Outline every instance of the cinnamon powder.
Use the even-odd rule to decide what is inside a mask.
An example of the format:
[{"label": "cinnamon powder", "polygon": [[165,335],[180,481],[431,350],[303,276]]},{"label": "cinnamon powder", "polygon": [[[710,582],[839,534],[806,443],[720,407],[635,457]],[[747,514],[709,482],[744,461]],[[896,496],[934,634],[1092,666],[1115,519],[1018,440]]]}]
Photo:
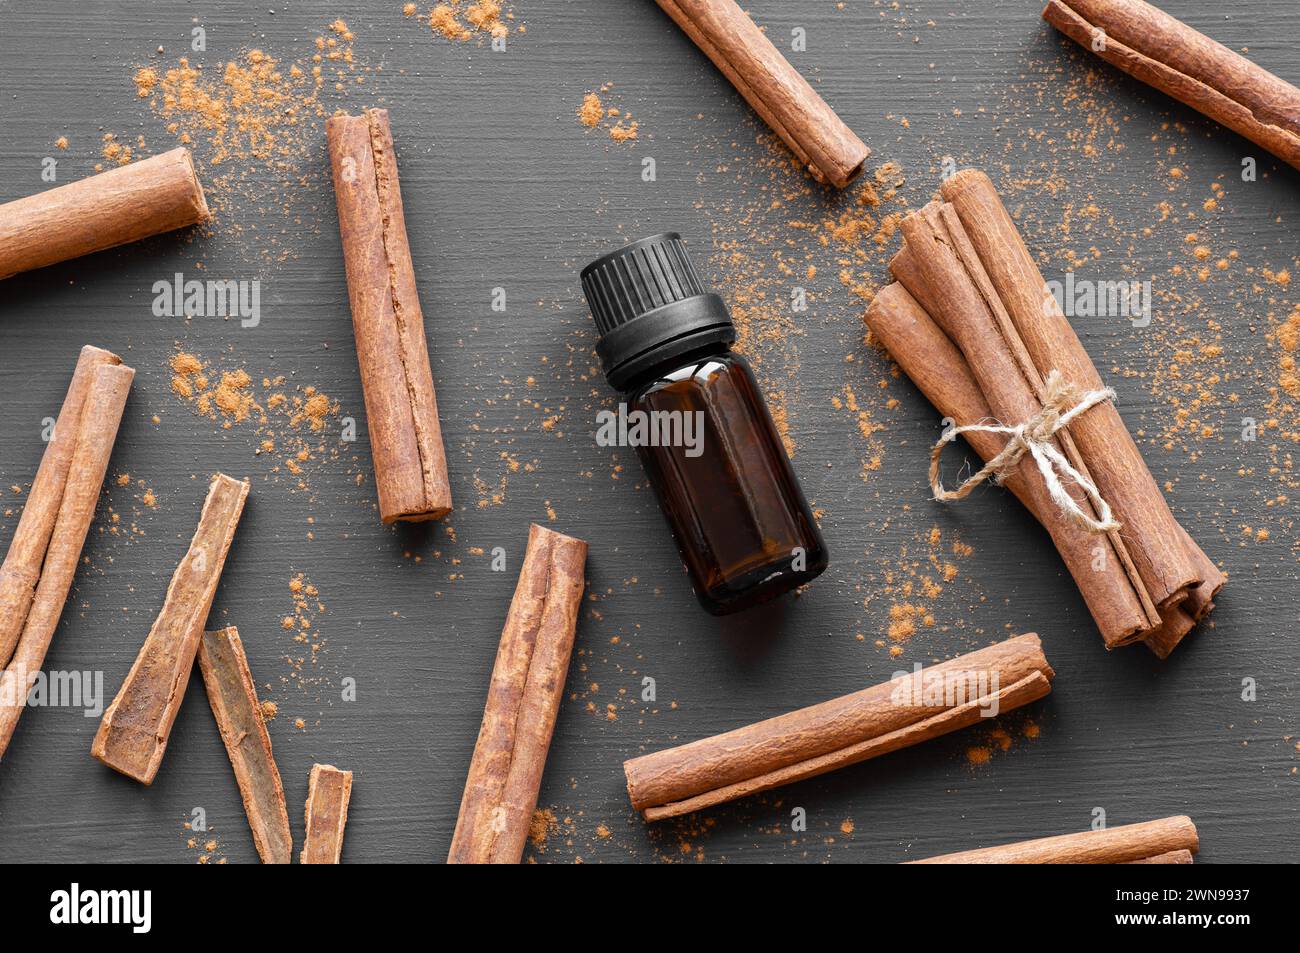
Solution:
[{"label": "cinnamon powder", "polygon": [[[338,403],[312,385],[298,385],[290,389],[283,375],[262,377],[259,387],[248,370],[240,367],[213,370],[196,354],[178,350],[169,360],[172,392],[198,415],[219,422],[223,429],[230,430],[242,425],[252,426],[256,438],[253,453],[279,460],[272,468],[273,473],[286,472],[294,478],[297,487],[306,489],[306,469],[311,462],[323,459],[338,461],[342,456],[340,441],[326,435],[338,425],[340,409]],[[352,461],[357,462],[356,483],[363,482],[363,470],[354,455]]]},{"label": "cinnamon powder", "polygon": [[[515,18],[514,10],[504,10],[500,0],[444,0],[433,6],[428,15],[427,20],[432,31],[445,39],[460,42],[476,39],[490,38],[494,39],[505,38],[510,34],[510,24]],[[403,14],[409,17],[416,15],[418,9],[415,3],[406,3],[403,8]],[[526,33],[525,25],[520,24],[516,29],[516,33]]]},{"label": "cinnamon powder", "polygon": [[602,100],[600,94],[608,94],[613,84],[605,83],[600,88],[598,92],[588,91],[575,111],[580,124],[590,129],[602,126],[610,139],[619,144],[638,140],[640,124],[632,118],[632,114],[615,107],[606,105]]}]

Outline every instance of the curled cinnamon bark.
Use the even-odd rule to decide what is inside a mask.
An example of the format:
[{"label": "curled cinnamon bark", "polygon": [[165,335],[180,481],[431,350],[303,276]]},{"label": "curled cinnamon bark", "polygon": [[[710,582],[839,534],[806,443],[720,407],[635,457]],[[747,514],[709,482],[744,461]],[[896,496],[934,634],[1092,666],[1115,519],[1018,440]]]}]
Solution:
[{"label": "curled cinnamon bark", "polygon": [[0,279],[202,222],[210,215],[187,148],[179,148],[0,206]]},{"label": "curled cinnamon bark", "polygon": [[8,664],[20,636],[38,584],[65,491],[87,399],[91,392],[94,374],[98,366],[121,365],[121,359],[113,353],[91,346],[82,349],[66,395],[3,564],[0,568],[0,669]]},{"label": "curled cinnamon bark", "polygon": [[1246,137],[1296,168],[1300,168],[1300,89],[1142,0],[1050,0],[1042,14],[1043,19],[1069,38],[1140,81],[1146,83]]},{"label": "curled cinnamon bark", "polygon": [[631,803],[649,822],[677,816],[818,775],[924,741],[976,723],[980,719],[1030,703],[1048,694],[1055,674],[1043,654],[1037,634],[1026,634],[854,693],[709,738],[629,760],[623,764]]},{"label": "curled cinnamon bark", "polygon": [[45,659],[74,578],[83,545],[93,517],[135,370],[103,358],[108,352],[98,352],[79,418],[65,423],[75,429],[75,442],[36,588],[25,617],[12,657],[0,678],[0,758],[4,755],[24,710],[28,693]]},{"label": "curled cinnamon bark", "polygon": [[[1020,842],[1000,846],[953,853],[911,862],[915,864],[1112,864],[1138,862],[1178,863],[1182,862],[1180,852],[1195,854],[1199,848],[1197,829],[1188,816],[1174,816],[1153,821]],[[1157,859],[1169,854],[1180,854],[1176,859]]]},{"label": "curled cinnamon bark", "polygon": [[483,717],[448,858],[448,863],[518,863],[522,856],[565,683],[583,590],[587,543],[533,524],[515,592],[500,640]]},{"label": "curled cinnamon bark", "polygon": [[781,53],[734,0],[657,0],[659,5],[713,62],[755,111],[771,127],[817,180],[843,188],[860,174],[870,151]]},{"label": "curled cinnamon bark", "polygon": [[407,236],[395,154],[387,110],[369,109],[361,116],[335,115],[326,125],[356,344],[368,421],[380,514],[383,522],[434,520],[446,515],[452,507],[448,475],[422,315]]},{"label": "curled cinnamon bark", "polygon": [[[993,418],[992,414],[964,356],[901,282],[880,289],[868,309],[865,320],[873,335],[941,415],[960,426]],[[1004,484],[1048,531],[1101,631],[1129,634],[1150,625],[1147,617],[1119,558],[1108,559],[1098,568],[1093,552],[1098,545],[1114,546],[1109,535],[1102,542],[1063,517],[1040,478],[1019,468],[1007,475]],[[984,461],[992,460],[1003,448],[1002,438],[974,430],[963,435],[968,443]],[[905,246],[892,265],[897,275],[913,275],[910,247]],[[928,295],[928,286],[914,279],[907,282]]]},{"label": "curled cinnamon bark", "polygon": [[249,482],[218,474],[212,480],[190,548],[174,573],[158,616],[115,699],[105,711],[91,748],[92,756],[112,768],[147,785],[153,781],[162,762],[220,578],[249,489]]},{"label": "curled cinnamon bark", "polygon": [[1196,622],[1201,621],[1215,606],[1214,600],[1227,581],[1227,577],[1198,545],[1193,541],[1184,528],[1179,526],[1185,546],[1192,557],[1197,573],[1203,580],[1200,585],[1189,589],[1187,599],[1179,606]]}]

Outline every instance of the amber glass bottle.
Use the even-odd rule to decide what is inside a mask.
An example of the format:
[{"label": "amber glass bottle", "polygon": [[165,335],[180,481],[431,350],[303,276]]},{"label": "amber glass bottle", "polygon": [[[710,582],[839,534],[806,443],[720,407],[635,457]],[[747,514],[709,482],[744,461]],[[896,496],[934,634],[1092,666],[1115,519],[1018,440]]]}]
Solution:
[{"label": "amber glass bottle", "polygon": [[816,578],[829,564],[825,546],[750,367],[743,357],[729,351],[736,333],[722,298],[704,289],[676,232],[645,238],[601,258],[582,270],[582,284],[600,334],[598,349],[608,381],[626,396],[617,413],[607,412],[596,434],[601,441],[635,445],[673,534],[699,600],[712,614],[727,614],[763,602]]}]

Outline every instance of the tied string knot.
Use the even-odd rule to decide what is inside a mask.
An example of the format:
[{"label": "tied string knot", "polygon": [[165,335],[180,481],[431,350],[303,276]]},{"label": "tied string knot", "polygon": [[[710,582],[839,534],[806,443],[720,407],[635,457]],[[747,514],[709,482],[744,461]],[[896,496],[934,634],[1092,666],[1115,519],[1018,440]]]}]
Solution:
[{"label": "tied string knot", "polygon": [[[949,428],[932,448],[929,477],[935,500],[946,501],[963,499],[986,480],[1001,481],[1028,453],[1037,465],[1054,503],[1076,524],[1090,532],[1099,534],[1118,529],[1122,525],[1113,519],[1111,508],[1092,481],[1077,470],[1055,446],[1054,436],[1080,415],[1095,406],[1115,399],[1116,394],[1110,387],[1097,389],[1078,396],[1073,385],[1066,381],[1057,369],[1053,369],[1048,376],[1042,408],[1038,414],[1015,426],[996,424],[973,424]],[[981,432],[1008,437],[1005,447],[978,472],[951,491],[944,489],[940,475],[940,460],[945,446],[966,432]],[[1079,487],[1096,508],[1098,519],[1085,512],[1065,488],[1060,476],[1066,476]]]}]

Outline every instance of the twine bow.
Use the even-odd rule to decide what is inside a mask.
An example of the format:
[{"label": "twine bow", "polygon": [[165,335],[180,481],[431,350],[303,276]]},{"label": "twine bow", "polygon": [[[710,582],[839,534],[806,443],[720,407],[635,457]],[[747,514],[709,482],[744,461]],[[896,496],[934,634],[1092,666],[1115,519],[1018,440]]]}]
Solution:
[{"label": "twine bow", "polygon": [[[961,500],[990,477],[996,482],[1015,467],[1025,454],[1029,453],[1036,463],[1053,501],[1073,522],[1092,533],[1102,533],[1118,529],[1121,525],[1113,519],[1111,509],[1091,480],[1075,469],[1053,443],[1054,435],[1081,414],[1099,404],[1115,399],[1116,393],[1110,388],[1095,389],[1078,398],[1075,388],[1054,368],[1048,376],[1042,410],[1025,422],[1012,427],[995,424],[974,424],[950,428],[932,448],[929,476],[935,499],[941,501]],[[953,491],[944,489],[940,476],[940,461],[944,447],[964,432],[980,432],[1007,436],[1008,440],[1002,451]],[[1099,518],[1095,519],[1083,510],[1065,488],[1057,472],[1075,482],[1096,507]]]}]

